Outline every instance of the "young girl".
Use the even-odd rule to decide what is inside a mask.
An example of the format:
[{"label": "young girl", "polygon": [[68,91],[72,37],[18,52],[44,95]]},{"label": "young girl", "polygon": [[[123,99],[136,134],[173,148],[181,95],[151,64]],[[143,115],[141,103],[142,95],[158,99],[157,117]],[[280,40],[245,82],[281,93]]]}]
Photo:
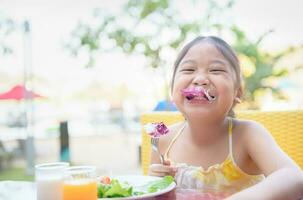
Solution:
[{"label": "young girl", "polygon": [[254,199],[259,200],[289,200],[303,198],[303,174],[299,167],[282,151],[268,132],[263,126],[253,121],[234,119],[233,107],[240,101],[243,92],[240,68],[237,56],[228,44],[220,38],[211,36],[209,37],[198,37],[184,47],[177,58],[172,79],[172,97],[178,109],[184,116],[186,120],[170,127],[170,133],[160,138],[159,149],[164,155],[165,160],[162,164],[157,153],[153,151],[151,157],[152,163],[149,169],[149,174],[155,176],[173,175],[179,188],[190,189],[196,189],[203,192],[214,191],[230,200]]}]

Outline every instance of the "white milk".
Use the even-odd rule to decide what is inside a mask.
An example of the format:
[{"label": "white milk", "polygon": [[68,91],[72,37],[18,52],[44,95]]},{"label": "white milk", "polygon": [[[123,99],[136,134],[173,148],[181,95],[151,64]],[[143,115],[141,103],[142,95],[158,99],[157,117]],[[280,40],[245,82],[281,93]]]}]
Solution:
[{"label": "white milk", "polygon": [[63,198],[63,179],[65,168],[66,170],[69,165],[69,163],[63,162],[56,162],[52,163],[48,163],[40,164],[35,166],[35,177],[37,192],[37,200],[62,200]]},{"label": "white milk", "polygon": [[63,199],[62,190],[63,186],[63,182],[61,178],[48,178],[46,179],[38,180],[36,181],[37,193],[37,200],[61,200]]}]

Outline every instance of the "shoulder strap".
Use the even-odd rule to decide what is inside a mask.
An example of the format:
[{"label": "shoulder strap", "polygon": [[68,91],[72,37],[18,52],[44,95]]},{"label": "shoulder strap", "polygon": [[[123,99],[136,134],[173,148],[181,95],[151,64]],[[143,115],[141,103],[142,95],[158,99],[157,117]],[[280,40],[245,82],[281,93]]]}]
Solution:
[{"label": "shoulder strap", "polygon": [[231,117],[229,117],[228,120],[228,128],[229,142],[229,154],[232,156],[230,157],[234,157],[232,155],[232,133],[233,125],[233,121]]},{"label": "shoulder strap", "polygon": [[175,142],[179,136],[180,136],[184,129],[186,124],[186,120],[185,120],[182,126],[175,136],[173,138],[165,152],[164,156],[167,160],[168,156],[168,154],[171,147]]}]

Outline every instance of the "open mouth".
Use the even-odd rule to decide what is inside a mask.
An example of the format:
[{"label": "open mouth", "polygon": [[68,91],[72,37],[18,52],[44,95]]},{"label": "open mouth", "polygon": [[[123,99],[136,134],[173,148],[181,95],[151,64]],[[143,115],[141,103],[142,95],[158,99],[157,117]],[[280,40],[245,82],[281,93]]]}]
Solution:
[{"label": "open mouth", "polygon": [[213,101],[217,98],[214,95],[210,94],[209,89],[205,89],[202,87],[192,87],[194,88],[190,88],[182,89],[181,91],[182,95],[188,100],[199,99],[206,99],[208,101]]}]

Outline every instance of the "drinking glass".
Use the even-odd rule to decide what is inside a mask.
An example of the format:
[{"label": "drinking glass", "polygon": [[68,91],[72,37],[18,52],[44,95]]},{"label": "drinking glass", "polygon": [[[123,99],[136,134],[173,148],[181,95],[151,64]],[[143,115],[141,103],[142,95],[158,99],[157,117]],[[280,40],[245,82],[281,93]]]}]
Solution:
[{"label": "drinking glass", "polygon": [[69,163],[65,162],[54,162],[52,163],[48,163],[40,164],[35,166],[35,178],[37,190],[37,200],[62,200],[63,195],[62,191],[63,181],[64,171],[69,167]]},{"label": "drinking glass", "polygon": [[70,167],[65,171],[63,187],[63,199],[66,200],[97,200],[97,187],[96,172],[96,168],[92,166],[73,166],[75,167]]}]

